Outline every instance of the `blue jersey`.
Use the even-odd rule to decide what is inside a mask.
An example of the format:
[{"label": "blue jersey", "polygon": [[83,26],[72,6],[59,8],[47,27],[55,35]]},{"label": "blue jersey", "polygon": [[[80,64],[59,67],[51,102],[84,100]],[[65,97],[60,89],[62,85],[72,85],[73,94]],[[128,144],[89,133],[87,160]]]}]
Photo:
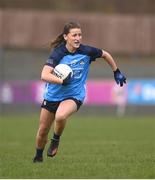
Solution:
[{"label": "blue jersey", "polygon": [[60,101],[69,98],[75,98],[83,102],[86,93],[85,86],[88,74],[90,62],[102,56],[102,50],[100,49],[85,45],[81,44],[79,48],[73,53],[70,53],[67,49],[64,43],[62,43],[57,47],[53,49],[46,63],[46,65],[48,65],[54,68],[56,65],[61,64],[66,64],[70,66],[73,71],[73,76],[70,81],[69,85],[64,86],[60,84],[48,83],[47,82],[45,88],[44,99],[45,99],[49,101]]}]

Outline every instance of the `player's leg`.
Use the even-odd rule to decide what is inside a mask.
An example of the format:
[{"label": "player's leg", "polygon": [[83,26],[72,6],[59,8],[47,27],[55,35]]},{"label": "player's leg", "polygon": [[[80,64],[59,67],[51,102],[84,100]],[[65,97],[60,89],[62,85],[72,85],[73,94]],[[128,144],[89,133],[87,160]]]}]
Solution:
[{"label": "player's leg", "polygon": [[44,148],[47,142],[47,139],[48,133],[51,127],[52,123],[53,122],[55,117],[54,113],[52,113],[47,110],[43,108],[41,110],[40,119],[39,128],[37,133],[36,142],[36,147],[42,149],[40,148]]},{"label": "player's leg", "polygon": [[36,154],[34,159],[33,162],[42,162],[43,160],[43,151],[45,146],[47,142],[48,133],[51,127],[52,123],[54,120],[55,115],[47,110],[43,108],[42,107],[40,115],[40,119],[39,126],[36,138]]},{"label": "player's leg", "polygon": [[75,112],[77,111],[77,105],[75,101],[71,99],[67,99],[69,100],[65,100],[61,102],[57,110],[55,115],[54,130],[54,134],[52,140],[51,138],[51,143],[47,153],[47,155],[52,157],[56,155],[58,148],[60,137],[65,127],[66,122],[69,116]]}]

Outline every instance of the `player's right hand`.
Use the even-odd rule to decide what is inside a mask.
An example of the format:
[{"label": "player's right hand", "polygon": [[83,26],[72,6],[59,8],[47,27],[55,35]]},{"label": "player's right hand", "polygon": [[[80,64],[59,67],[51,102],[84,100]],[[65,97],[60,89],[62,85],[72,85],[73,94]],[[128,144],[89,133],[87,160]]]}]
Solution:
[{"label": "player's right hand", "polygon": [[63,81],[62,85],[66,86],[67,85],[69,84],[71,79],[72,74],[71,71],[68,75]]}]

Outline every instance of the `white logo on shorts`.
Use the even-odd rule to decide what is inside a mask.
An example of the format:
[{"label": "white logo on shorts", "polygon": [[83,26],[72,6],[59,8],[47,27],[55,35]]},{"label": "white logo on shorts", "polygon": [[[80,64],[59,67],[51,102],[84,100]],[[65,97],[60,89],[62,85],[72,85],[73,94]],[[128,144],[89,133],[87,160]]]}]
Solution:
[{"label": "white logo on shorts", "polygon": [[46,105],[46,101],[44,99],[44,105]]}]

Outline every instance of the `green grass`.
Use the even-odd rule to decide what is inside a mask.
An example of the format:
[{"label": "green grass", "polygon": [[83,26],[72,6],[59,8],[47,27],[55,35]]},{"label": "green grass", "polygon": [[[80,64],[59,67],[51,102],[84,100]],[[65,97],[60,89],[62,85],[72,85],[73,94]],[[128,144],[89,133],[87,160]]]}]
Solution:
[{"label": "green grass", "polygon": [[35,150],[35,138],[38,125],[38,116],[18,116],[14,117],[8,116],[0,117],[0,135],[1,139],[0,144],[0,178],[41,178],[43,179],[48,178],[52,179],[61,178],[69,179],[70,178],[103,178],[101,179],[110,178],[126,178],[135,179],[142,178],[151,179],[155,178],[155,121],[154,117],[135,117],[121,118],[123,119],[108,117],[81,117],[73,116],[69,120],[61,140],[59,151],[56,157],[53,159],[46,157],[47,146],[44,153],[44,163],[38,164],[33,164],[32,160]]}]

